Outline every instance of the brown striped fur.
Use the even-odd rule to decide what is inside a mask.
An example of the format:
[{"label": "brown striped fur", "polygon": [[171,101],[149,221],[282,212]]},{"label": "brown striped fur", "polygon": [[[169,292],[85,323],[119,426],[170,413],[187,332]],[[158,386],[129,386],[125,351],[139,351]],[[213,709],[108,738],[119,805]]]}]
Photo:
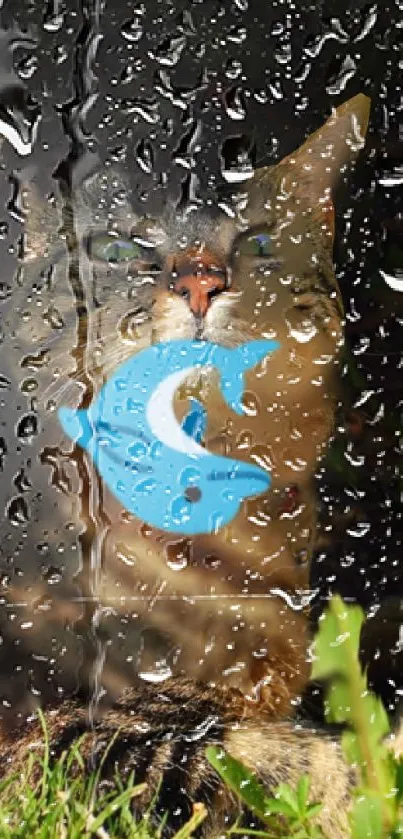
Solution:
[{"label": "brown striped fur", "polygon": [[[153,821],[156,826],[167,811],[169,816],[163,836],[169,836],[190,818],[194,802],[206,803],[209,815],[202,829],[203,836],[217,836],[241,817],[244,825],[259,827],[255,819],[222,783],[205,758],[205,749],[209,744],[221,745],[234,757],[240,760],[252,770],[269,791],[285,780],[294,786],[302,775],[310,773],[312,779],[311,800],[324,803],[318,822],[328,839],[340,839],[347,835],[347,815],[354,776],[344,764],[338,743],[327,735],[294,726],[291,722],[272,722],[246,713],[237,693],[223,689],[212,689],[190,680],[167,680],[163,686],[147,685],[129,691],[110,708],[98,713],[98,718],[91,728],[85,711],[76,703],[68,703],[46,714],[52,759],[57,759],[70,745],[87,732],[79,748],[89,770],[97,768],[103,759],[101,778],[113,780],[117,771],[124,782],[134,770],[136,782],[146,781],[147,789],[140,799],[135,799],[135,815],[140,816],[153,800],[158,787],[159,791],[153,807]],[[29,752],[39,754],[44,741],[41,726],[35,714],[0,743],[0,772],[21,770]]]}]

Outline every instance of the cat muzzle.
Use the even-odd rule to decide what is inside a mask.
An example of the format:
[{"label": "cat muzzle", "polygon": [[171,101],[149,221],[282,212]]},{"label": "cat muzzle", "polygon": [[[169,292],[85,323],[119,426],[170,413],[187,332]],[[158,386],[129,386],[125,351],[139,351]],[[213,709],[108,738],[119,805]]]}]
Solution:
[{"label": "cat muzzle", "polygon": [[212,255],[201,250],[196,252],[189,251],[181,257],[175,258],[172,267],[170,286],[172,292],[185,298],[193,315],[198,319],[205,316],[213,298],[224,291],[229,287],[228,269]]}]

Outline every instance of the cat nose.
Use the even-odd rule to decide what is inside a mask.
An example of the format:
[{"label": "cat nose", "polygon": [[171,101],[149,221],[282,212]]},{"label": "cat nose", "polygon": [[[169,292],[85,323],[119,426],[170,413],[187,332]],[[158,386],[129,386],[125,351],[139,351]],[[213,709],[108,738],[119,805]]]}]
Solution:
[{"label": "cat nose", "polygon": [[207,312],[213,298],[222,292],[227,288],[227,272],[225,267],[217,262],[214,257],[204,253],[200,253],[196,256],[183,259],[179,263],[175,261],[172,272],[171,288],[174,293],[186,298],[190,309],[195,317],[204,317]]},{"label": "cat nose", "polygon": [[214,276],[204,274],[200,275],[192,275],[190,274],[177,280],[174,284],[173,289],[176,294],[186,297],[190,309],[196,317],[204,317],[206,314],[211,303],[212,298],[224,290],[226,286],[225,280]]}]

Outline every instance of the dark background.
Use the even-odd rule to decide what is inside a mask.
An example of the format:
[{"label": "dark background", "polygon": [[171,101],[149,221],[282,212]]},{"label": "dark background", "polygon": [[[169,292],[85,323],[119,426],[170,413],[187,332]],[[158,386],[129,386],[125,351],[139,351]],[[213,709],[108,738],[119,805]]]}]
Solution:
[{"label": "dark background", "polygon": [[373,99],[368,142],[354,173],[342,185],[337,206],[336,268],[346,307],[348,349],[343,367],[345,390],[336,433],[327,461],[318,472],[323,531],[311,580],[316,592],[313,619],[317,617],[330,591],[339,591],[348,599],[359,601],[369,613],[364,650],[372,680],[392,707],[403,686],[400,642],[402,579],[402,441],[403,293],[390,291],[379,270],[398,276],[403,267],[402,167],[401,68],[402,2],[302,2],[245,0],[129,3],[118,0],[97,3],[50,0],[5,0],[0,11],[0,117],[14,125],[27,143],[37,134],[32,153],[22,157],[4,140],[0,175],[1,297],[7,296],[15,269],[15,250],[21,231],[18,208],[13,200],[13,174],[26,167],[36,169],[44,194],[55,189],[58,183],[74,184],[101,161],[120,161],[130,180],[135,209],[155,214],[166,199],[213,204],[232,187],[223,176],[223,168],[271,165],[298,146],[330,114],[331,108],[362,91]]}]

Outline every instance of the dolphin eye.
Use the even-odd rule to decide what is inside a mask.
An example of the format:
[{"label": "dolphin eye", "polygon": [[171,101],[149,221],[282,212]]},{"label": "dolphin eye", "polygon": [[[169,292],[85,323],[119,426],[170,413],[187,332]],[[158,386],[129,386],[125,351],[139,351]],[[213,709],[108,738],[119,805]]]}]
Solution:
[{"label": "dolphin eye", "polygon": [[110,233],[97,233],[89,236],[87,240],[87,251],[90,259],[105,262],[116,264],[131,261],[145,257],[145,249],[137,242],[132,239]]},{"label": "dolphin eye", "polygon": [[195,486],[188,486],[184,491],[184,496],[187,501],[191,503],[195,503],[199,501],[202,497],[202,493],[199,487]]},{"label": "dolphin eye", "polygon": [[259,258],[263,258],[272,256],[273,250],[272,243],[272,239],[268,232],[262,231],[244,237],[239,241],[237,249],[239,254],[243,256]]}]

